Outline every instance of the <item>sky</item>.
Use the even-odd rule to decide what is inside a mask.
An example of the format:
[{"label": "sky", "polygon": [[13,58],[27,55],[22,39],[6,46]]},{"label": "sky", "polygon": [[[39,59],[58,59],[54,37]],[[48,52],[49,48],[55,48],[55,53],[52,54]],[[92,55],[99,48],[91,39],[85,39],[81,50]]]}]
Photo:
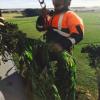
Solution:
[{"label": "sky", "polygon": [[[38,2],[38,0],[0,0],[0,8],[40,8],[40,6]],[[99,6],[100,8],[100,0],[72,0],[72,2],[71,6],[74,7],[81,7],[85,6],[86,7]],[[52,8],[53,7],[52,2],[52,0],[45,0],[46,4],[48,8]]]}]

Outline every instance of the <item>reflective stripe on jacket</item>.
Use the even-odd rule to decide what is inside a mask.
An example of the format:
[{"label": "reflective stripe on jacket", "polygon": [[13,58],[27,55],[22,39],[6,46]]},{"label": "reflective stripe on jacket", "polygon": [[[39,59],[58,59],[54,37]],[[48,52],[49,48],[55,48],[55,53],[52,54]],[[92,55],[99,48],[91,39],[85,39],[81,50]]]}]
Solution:
[{"label": "reflective stripe on jacket", "polygon": [[84,27],[82,19],[75,13],[72,11],[66,11],[66,12],[54,15],[51,19],[50,21],[50,25],[54,31],[58,32],[61,36],[67,37],[71,40],[73,44],[75,44],[79,42],[83,39]]}]

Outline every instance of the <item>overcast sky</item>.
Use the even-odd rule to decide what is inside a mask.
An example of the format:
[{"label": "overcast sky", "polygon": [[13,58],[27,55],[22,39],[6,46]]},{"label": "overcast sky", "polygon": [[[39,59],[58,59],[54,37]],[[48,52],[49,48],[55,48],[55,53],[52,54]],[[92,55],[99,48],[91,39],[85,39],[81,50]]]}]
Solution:
[{"label": "overcast sky", "polygon": [[[38,2],[38,0],[0,0],[0,8],[39,8],[40,6]],[[87,7],[96,6],[100,6],[100,0],[72,0],[72,2],[71,6],[74,7],[84,6]],[[52,6],[53,8],[52,1],[53,0],[45,0],[45,1],[47,5],[47,7],[51,8]]]}]

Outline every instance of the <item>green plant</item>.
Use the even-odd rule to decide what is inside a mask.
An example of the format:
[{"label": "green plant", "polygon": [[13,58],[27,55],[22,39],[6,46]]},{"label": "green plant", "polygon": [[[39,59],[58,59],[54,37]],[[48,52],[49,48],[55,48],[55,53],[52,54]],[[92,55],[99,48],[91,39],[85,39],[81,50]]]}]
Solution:
[{"label": "green plant", "polygon": [[[31,39],[26,37],[25,33],[21,32],[18,28],[16,24],[13,24],[5,22],[5,27],[1,28],[0,33],[1,37],[2,36],[0,44],[0,55],[2,55],[2,59],[4,63],[5,62],[8,61],[7,56],[11,55],[13,59],[18,66],[17,67],[19,74],[21,74],[24,79],[29,83],[32,89],[32,93],[36,94],[37,95],[42,98],[44,99],[42,100],[47,100],[47,98],[50,98],[50,100],[54,99],[56,100],[60,100],[60,97],[57,89],[55,85],[54,84],[54,78],[51,70],[54,70],[52,66],[52,69],[51,69],[49,61],[48,50],[48,45],[40,40]],[[17,61],[15,61],[15,56],[16,58]]]},{"label": "green plant", "polygon": [[99,92],[98,100],[100,100],[100,45],[96,45],[90,44],[92,45],[87,45],[86,47],[82,48],[82,51],[80,52],[84,53],[88,53],[89,63],[90,61],[90,66],[95,69],[97,78],[98,88],[98,94]]}]

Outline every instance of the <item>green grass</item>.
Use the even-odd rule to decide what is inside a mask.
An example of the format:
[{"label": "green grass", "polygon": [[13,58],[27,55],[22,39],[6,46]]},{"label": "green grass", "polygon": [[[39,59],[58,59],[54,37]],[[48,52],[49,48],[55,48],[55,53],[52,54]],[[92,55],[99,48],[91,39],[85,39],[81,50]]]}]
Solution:
[{"label": "green grass", "polygon": [[36,31],[35,25],[36,21],[35,19],[37,18],[19,18],[17,19],[13,19],[9,21],[17,24],[18,24],[20,30],[23,30],[23,32],[28,33],[27,36],[33,38],[37,38],[41,35],[43,35]]},{"label": "green grass", "polygon": [[[85,54],[83,54],[80,52],[82,47],[86,46],[85,45],[84,43],[89,43],[100,42],[100,32],[99,34],[100,30],[100,13],[88,12],[82,12],[77,14],[82,17],[85,25],[85,30],[84,39],[79,45],[75,46],[74,51],[74,56],[76,60],[77,64],[77,81],[78,85],[82,86],[88,90],[90,90],[91,94],[92,92],[95,98],[97,94],[97,88],[95,72],[89,65],[88,67],[89,63],[89,60],[88,62],[87,55]],[[11,19],[7,18],[6,19],[10,22],[18,24],[18,25],[20,29],[21,30],[26,33],[27,33],[27,36],[31,38],[38,38],[43,34],[38,32],[37,32],[35,27],[36,23],[36,21],[37,17],[33,17],[25,18],[27,17],[22,18],[18,18],[12,17]]]},{"label": "green grass", "polygon": [[90,42],[88,43],[95,42],[100,42],[100,13],[92,12],[88,12],[90,13],[86,12],[84,13],[79,13],[79,14],[83,19],[85,26],[85,37],[83,42]]},{"label": "green grass", "polygon": [[[18,18],[16,18],[17,14],[13,14],[13,15],[12,14],[10,14],[7,16],[5,14],[4,16],[6,16],[6,20],[12,23],[18,24],[20,30],[22,30],[23,32],[27,33],[27,36],[31,38],[38,38],[41,37],[42,33],[40,33],[37,31],[35,26],[36,26],[36,19],[37,19],[37,17],[21,17],[21,15],[18,14],[19,15]],[[8,17],[12,15],[13,17],[11,19]],[[14,16],[13,15],[14,15]]]}]

